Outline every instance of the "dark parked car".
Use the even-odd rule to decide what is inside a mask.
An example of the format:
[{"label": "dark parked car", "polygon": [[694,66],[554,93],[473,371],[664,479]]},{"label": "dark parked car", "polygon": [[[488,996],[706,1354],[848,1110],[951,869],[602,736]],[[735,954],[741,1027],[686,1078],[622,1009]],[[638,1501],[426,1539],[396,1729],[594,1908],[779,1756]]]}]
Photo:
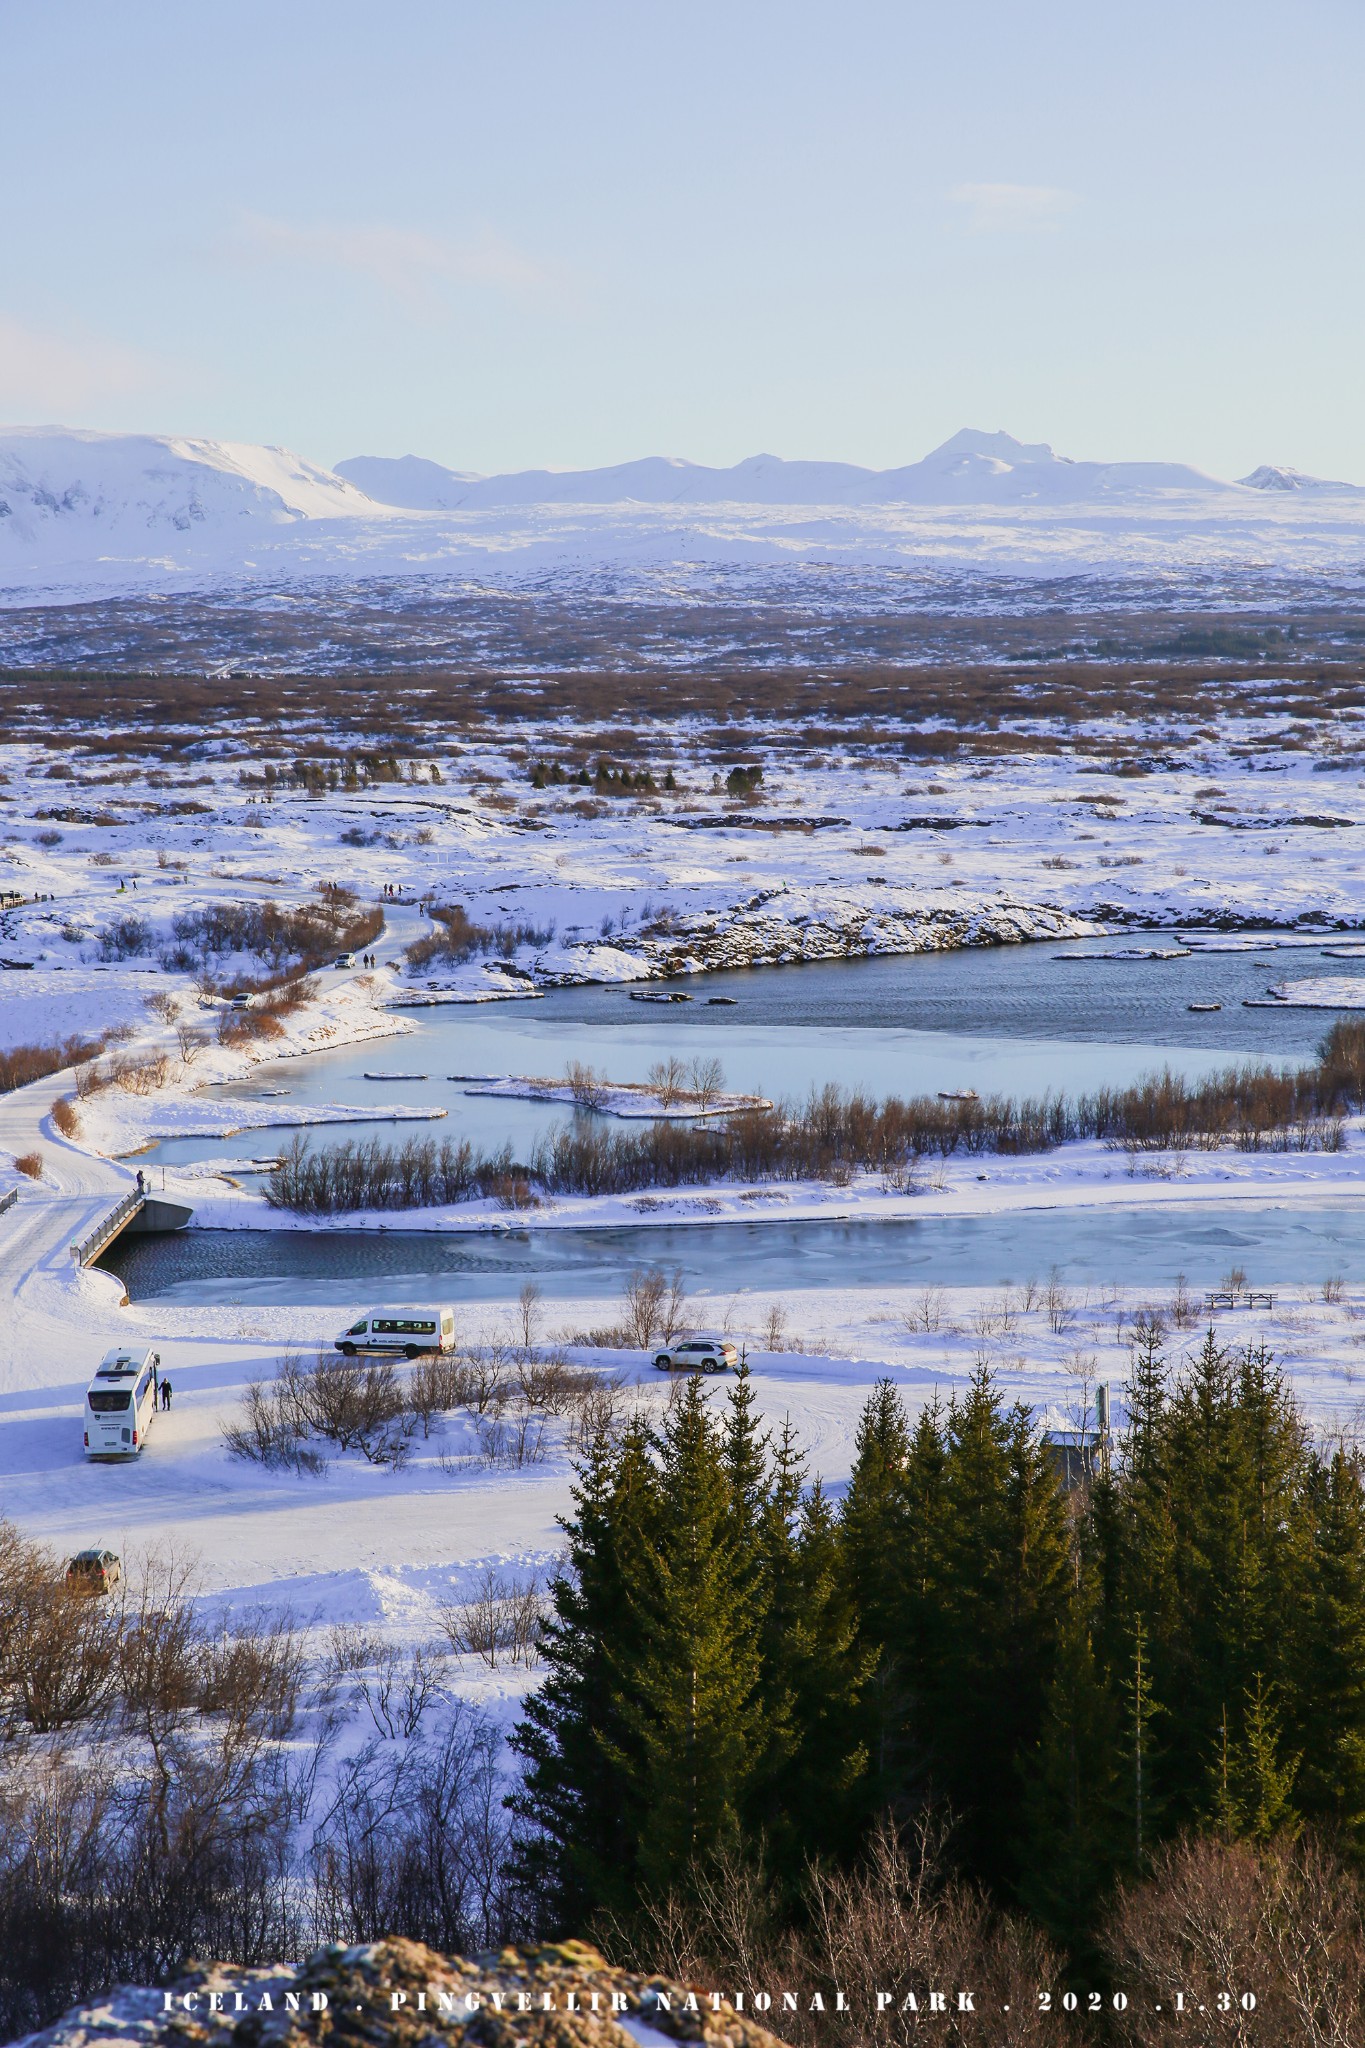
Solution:
[{"label": "dark parked car", "polygon": [[66,1582],[71,1590],[94,1595],[108,1594],[122,1579],[121,1561],[116,1553],[101,1549],[87,1549],[73,1557],[67,1567]]}]

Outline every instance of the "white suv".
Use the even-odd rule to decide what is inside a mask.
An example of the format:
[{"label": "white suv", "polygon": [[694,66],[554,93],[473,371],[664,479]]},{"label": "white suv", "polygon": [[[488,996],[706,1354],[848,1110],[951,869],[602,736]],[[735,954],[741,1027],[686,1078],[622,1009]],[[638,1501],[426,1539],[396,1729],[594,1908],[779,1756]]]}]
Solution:
[{"label": "white suv", "polygon": [[672,1343],[655,1354],[654,1365],[661,1370],[677,1369],[692,1372],[721,1372],[736,1365],[738,1354],[736,1347],[728,1338],[687,1337]]}]

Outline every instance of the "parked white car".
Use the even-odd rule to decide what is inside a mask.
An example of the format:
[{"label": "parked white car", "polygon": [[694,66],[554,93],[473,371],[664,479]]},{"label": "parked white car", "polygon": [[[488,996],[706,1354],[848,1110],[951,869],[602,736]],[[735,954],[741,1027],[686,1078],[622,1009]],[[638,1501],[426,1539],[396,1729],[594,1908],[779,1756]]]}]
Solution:
[{"label": "parked white car", "polygon": [[654,1363],[659,1370],[681,1370],[689,1372],[722,1372],[737,1365],[738,1350],[730,1339],[722,1337],[689,1336],[674,1341],[656,1353]]}]

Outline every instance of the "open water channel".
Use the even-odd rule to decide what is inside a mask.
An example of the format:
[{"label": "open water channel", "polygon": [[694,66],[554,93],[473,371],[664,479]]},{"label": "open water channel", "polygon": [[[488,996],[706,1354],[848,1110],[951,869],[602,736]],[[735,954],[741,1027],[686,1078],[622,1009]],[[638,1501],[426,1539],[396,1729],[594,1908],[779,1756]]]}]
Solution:
[{"label": "open water channel", "polygon": [[[252,1081],[214,1094],[269,1102],[283,1119],[293,1104],[373,1105],[374,1119],[313,1133],[310,1142],[410,1132],[525,1150],[537,1134],[572,1114],[554,1105],[466,1095],[460,1075],[558,1075],[577,1058],[614,1081],[643,1080],[659,1058],[719,1058],[730,1088],[796,1098],[830,1081],[877,1095],[963,1090],[1019,1096],[1120,1085],[1166,1066],[1192,1076],[1246,1059],[1305,1059],[1333,1020],[1329,1012],[1259,1007],[1271,982],[1365,971],[1339,955],[1343,941],[1207,941],[1186,958],[1108,959],[1118,946],[1176,944],[1156,936],[993,948],[711,975],[679,983],[688,1003],[639,1003],[624,986],[577,988],[530,1000],[409,1010],[413,1032],[259,1069]],[[397,1301],[448,1292],[458,1299],[503,1299],[534,1276],[552,1299],[614,1294],[627,1267],[646,1259],[681,1265],[692,1288],[886,1284],[931,1278],[994,1286],[1058,1268],[1075,1281],[1168,1284],[1180,1270],[1199,1281],[1238,1263],[1266,1284],[1353,1270],[1365,1257],[1365,1206],[1340,1199],[1286,1208],[1237,1202],[1083,1211],[1041,1208],[995,1217],[854,1222],[780,1221],[488,1233],[203,1231],[117,1243],[108,1257],[134,1298],[244,1303],[350,1302],[376,1289]],[[142,1158],[146,1164],[270,1155],[290,1133],[272,1127],[226,1138],[170,1139]],[[444,1111],[439,1123],[396,1126],[386,1112],[395,1104]]]}]

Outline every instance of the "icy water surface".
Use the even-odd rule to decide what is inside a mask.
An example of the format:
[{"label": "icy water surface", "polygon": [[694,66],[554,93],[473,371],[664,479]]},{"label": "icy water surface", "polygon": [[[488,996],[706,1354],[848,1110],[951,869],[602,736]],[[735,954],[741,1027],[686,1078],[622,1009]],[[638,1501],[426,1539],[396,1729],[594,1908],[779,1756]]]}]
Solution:
[{"label": "icy water surface", "polygon": [[529,1278],[537,1281],[551,1302],[618,1295],[631,1267],[651,1263],[681,1267],[689,1294],[904,1285],[1000,1286],[1047,1274],[1054,1266],[1074,1285],[1172,1286],[1182,1272],[1196,1291],[1216,1285],[1231,1267],[1242,1266],[1255,1286],[1311,1285],[1342,1271],[1359,1270],[1365,1251],[1365,1203],[1338,1200],[1300,1207],[1230,1201],[1086,1210],[1043,1209],[972,1218],[736,1223],[475,1233],[249,1231],[191,1230],[181,1235],[124,1239],[100,1262],[121,1274],[131,1298],[187,1305],[359,1304],[363,1299],[485,1301],[512,1299]]},{"label": "icy water surface", "polygon": [[[347,1128],[353,1136],[394,1135],[383,1108],[394,1103],[445,1110],[441,1124],[412,1131],[525,1151],[537,1134],[566,1120],[569,1112],[547,1105],[467,1096],[452,1075],[562,1074],[569,1060],[582,1060],[613,1080],[642,1081],[660,1058],[719,1058],[731,1088],[796,1098],[831,1081],[878,1095],[965,1089],[1019,1096],[1121,1085],[1167,1065],[1192,1077],[1247,1057],[1281,1059],[1307,1056],[1332,1020],[1323,1012],[1243,1008],[1243,998],[1263,999],[1269,983],[1314,973],[1351,974],[1356,968],[1313,947],[1274,945],[1160,961],[1114,961],[1099,956],[1122,944],[1174,945],[1166,935],[990,948],[708,975],[673,984],[692,1000],[668,1005],[640,1002],[620,986],[561,990],[539,999],[409,1010],[414,1031],[337,1051],[260,1067],[253,1081],[215,1092],[228,1099],[268,1098],[283,1119],[292,1103],[374,1104],[376,1121]],[[267,1155],[283,1142],[277,1129],[224,1138],[167,1139],[150,1154],[152,1163]],[[1221,1002],[1218,1013],[1191,1013],[1189,1002]],[[374,1072],[422,1079],[366,1080]]]},{"label": "icy water surface", "polygon": [[[558,1073],[579,1058],[614,1080],[643,1080],[658,1058],[719,1057],[731,1088],[793,1098],[831,1081],[878,1095],[968,1088],[1017,1096],[1120,1085],[1166,1065],[1192,1076],[1244,1059],[1305,1059],[1332,1021],[1330,1013],[1242,1007],[1281,979],[1357,970],[1315,945],[1274,943],[1154,962],[1102,958],[1120,944],[1174,944],[1170,935],[984,949],[695,977],[680,985],[692,1000],[667,1006],[635,1002],[625,987],[582,987],[534,1000],[416,1010],[414,1033],[259,1069],[255,1080],[222,1094],[265,1098],[284,1116],[292,1103],[373,1103],[376,1121],[313,1133],[319,1145],[350,1135],[459,1137],[520,1152],[570,1113],[551,1105],[470,1097],[453,1075]],[[1206,1203],[1089,1211],[1037,1209],[998,1217],[851,1222],[775,1221],[512,1233],[198,1231],[117,1245],[109,1259],[135,1299],[243,1303],[354,1303],[366,1293],[416,1300],[448,1286],[456,1299],[500,1300],[534,1276],[552,1299],[613,1295],[634,1263],[680,1264],[690,1291],[936,1282],[965,1285],[1014,1283],[1058,1266],[1075,1283],[1169,1285],[1180,1271],[1201,1287],[1239,1263],[1260,1283],[1313,1282],[1358,1264],[1365,1251],[1365,1204],[1327,1200],[1312,1207]],[[151,1161],[268,1155],[287,1134],[263,1129],[230,1138],[167,1141]],[[382,1112],[389,1102],[445,1109],[435,1124],[394,1125]],[[1190,1012],[1190,1002],[1221,1002],[1219,1012]]]}]

